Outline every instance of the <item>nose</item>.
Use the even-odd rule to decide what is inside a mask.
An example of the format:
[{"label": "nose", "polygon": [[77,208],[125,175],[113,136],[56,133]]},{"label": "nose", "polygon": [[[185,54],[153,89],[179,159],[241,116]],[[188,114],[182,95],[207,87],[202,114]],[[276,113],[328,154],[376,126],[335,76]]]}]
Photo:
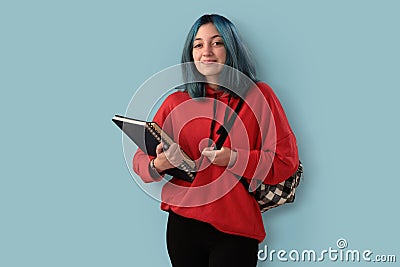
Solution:
[{"label": "nose", "polygon": [[211,56],[213,55],[212,46],[209,44],[205,44],[203,47],[203,51],[202,55],[205,56]]}]

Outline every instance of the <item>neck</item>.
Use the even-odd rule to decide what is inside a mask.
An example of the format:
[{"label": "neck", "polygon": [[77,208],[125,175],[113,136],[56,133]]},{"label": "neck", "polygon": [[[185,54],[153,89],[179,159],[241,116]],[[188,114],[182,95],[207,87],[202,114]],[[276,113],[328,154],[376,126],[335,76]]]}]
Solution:
[{"label": "neck", "polygon": [[208,86],[213,89],[216,90],[219,88],[218,79],[217,77],[212,76],[212,77],[210,76],[208,77],[207,78]]}]

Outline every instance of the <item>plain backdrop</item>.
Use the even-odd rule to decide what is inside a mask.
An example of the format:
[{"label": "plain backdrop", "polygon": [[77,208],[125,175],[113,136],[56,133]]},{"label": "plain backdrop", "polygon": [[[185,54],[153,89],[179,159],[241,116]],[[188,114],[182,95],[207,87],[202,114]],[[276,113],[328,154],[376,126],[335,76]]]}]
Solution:
[{"label": "plain backdrop", "polygon": [[[305,167],[305,174],[294,204],[278,208],[263,215],[268,236],[259,247],[277,250],[314,250],[337,249],[336,241],[342,237],[348,244],[347,249],[370,250],[375,254],[398,254],[398,207],[400,130],[398,122],[400,39],[398,32],[400,3],[395,0],[375,1],[371,0],[197,1],[21,1],[2,1],[0,5],[0,114],[1,118],[0,219],[0,266],[119,266],[170,266],[165,243],[166,213],[159,210],[159,203],[144,193],[131,176],[129,160],[123,154],[121,132],[110,122],[113,114],[124,114],[131,98],[143,82],[157,72],[179,62],[184,40],[193,22],[204,13],[218,13],[226,16],[235,23],[256,60],[259,78],[272,86],[282,103],[298,140],[300,155]],[[275,260],[259,261],[259,266],[304,266],[310,263]],[[326,259],[317,265],[347,265],[351,263]],[[137,110],[148,109],[150,104],[145,102]]]}]

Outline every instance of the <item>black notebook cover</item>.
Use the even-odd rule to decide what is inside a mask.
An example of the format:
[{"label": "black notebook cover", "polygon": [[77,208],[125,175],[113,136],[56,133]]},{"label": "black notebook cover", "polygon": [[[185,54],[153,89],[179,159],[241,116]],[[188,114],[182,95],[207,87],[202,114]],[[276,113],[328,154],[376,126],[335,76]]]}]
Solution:
[{"label": "black notebook cover", "polygon": [[[125,117],[116,114],[112,120],[134,143],[145,153],[152,156],[156,156],[156,148],[158,144],[162,141],[164,144],[164,149],[168,149],[169,145],[174,141],[154,122],[148,122]],[[171,169],[166,170],[165,173],[177,178],[190,182],[193,181],[196,174],[195,169],[195,164],[193,160],[192,160],[183,152],[185,158],[183,162],[179,167]]]}]

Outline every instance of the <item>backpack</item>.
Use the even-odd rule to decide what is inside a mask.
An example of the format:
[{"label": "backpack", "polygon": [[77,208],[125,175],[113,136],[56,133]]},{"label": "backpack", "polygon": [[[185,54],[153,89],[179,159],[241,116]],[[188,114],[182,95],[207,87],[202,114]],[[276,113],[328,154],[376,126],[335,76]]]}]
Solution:
[{"label": "backpack", "polygon": [[295,198],[295,192],[300,182],[300,179],[303,173],[303,165],[299,160],[299,165],[295,173],[291,176],[285,180],[280,183],[273,185],[262,183],[257,187],[255,191],[251,191],[250,186],[244,177],[239,177],[240,181],[247,190],[252,194],[256,200],[260,208],[260,212],[264,212],[275,207],[288,203],[294,202]]}]

